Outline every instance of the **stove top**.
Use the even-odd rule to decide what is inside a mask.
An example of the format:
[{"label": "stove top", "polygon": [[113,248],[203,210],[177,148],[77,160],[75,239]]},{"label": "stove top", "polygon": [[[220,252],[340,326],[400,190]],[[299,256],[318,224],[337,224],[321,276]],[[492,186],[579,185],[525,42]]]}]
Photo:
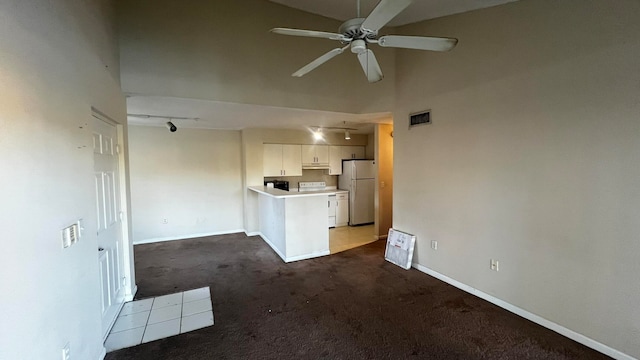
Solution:
[{"label": "stove top", "polygon": [[324,182],[299,182],[299,192],[312,191],[321,191],[326,189],[326,183]]}]

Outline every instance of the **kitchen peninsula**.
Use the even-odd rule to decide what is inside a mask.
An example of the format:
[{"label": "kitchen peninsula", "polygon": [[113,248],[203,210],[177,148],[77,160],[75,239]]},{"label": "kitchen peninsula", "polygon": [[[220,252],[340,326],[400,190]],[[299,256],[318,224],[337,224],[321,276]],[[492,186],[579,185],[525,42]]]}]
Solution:
[{"label": "kitchen peninsula", "polygon": [[267,244],[286,262],[290,262],[322,256],[329,255],[329,235],[327,215],[328,196],[336,194],[337,190],[330,190],[307,192],[292,192],[261,186],[250,186],[250,190],[258,193],[259,215],[259,226],[260,234]]}]

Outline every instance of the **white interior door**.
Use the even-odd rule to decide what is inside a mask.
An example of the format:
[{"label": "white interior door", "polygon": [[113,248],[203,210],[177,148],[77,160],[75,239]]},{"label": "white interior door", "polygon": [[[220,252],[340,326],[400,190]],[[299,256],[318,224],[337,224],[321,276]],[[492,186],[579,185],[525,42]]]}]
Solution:
[{"label": "white interior door", "polygon": [[117,131],[115,126],[93,116],[92,120],[94,160],[94,171],[97,223],[98,256],[102,297],[102,326],[103,336],[106,336],[118,313],[125,296],[124,285],[122,229],[120,214],[119,159],[116,149]]}]

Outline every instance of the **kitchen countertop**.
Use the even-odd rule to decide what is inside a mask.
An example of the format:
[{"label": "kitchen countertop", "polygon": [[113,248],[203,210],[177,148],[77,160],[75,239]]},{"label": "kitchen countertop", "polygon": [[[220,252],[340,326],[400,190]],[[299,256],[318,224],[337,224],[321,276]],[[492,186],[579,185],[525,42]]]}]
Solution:
[{"label": "kitchen countertop", "polygon": [[249,189],[256,192],[276,198],[283,198],[304,197],[324,195],[333,195],[339,193],[345,193],[349,191],[337,189],[332,189],[317,191],[306,191],[302,192],[294,191],[287,191],[274,188],[269,188],[265,186],[250,186]]}]

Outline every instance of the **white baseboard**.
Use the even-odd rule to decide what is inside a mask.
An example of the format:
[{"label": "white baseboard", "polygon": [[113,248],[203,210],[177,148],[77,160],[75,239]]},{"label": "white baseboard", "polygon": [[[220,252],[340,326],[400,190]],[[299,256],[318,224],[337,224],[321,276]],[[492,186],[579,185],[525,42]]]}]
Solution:
[{"label": "white baseboard", "polygon": [[513,313],[558,333],[564,336],[602,353],[615,359],[624,360],[635,360],[635,358],[576,332],[509,303],[495,297],[426,267],[413,262],[412,266],[418,270],[471,294],[483,299]]},{"label": "white baseboard", "polygon": [[244,231],[246,235],[246,236],[250,237],[251,236],[261,236],[261,233],[256,231],[252,232],[247,232],[245,229]]},{"label": "white baseboard", "polygon": [[104,360],[104,359],[106,356],[106,347],[105,349],[103,345],[101,352],[98,357],[98,360]]},{"label": "white baseboard", "polygon": [[202,233],[183,235],[171,237],[164,237],[154,238],[139,240],[134,240],[133,245],[137,245],[153,243],[169,241],[181,240],[193,238],[205,237],[210,236],[231,234],[245,232],[245,229],[234,229],[236,230],[220,231],[221,232]]},{"label": "white baseboard", "polygon": [[329,255],[330,251],[328,249],[319,252],[291,257],[287,257],[278,249],[275,246],[263,233],[256,234],[260,236],[278,255],[282,260],[286,263],[303,260],[318,257]]},{"label": "white baseboard", "polygon": [[323,251],[302,255],[291,257],[287,257],[285,261],[286,263],[297,261],[313,258],[330,255],[330,251],[328,250],[323,250]]},{"label": "white baseboard", "polygon": [[137,285],[135,285],[130,294],[125,294],[125,302],[129,302],[133,300],[138,289]]},{"label": "white baseboard", "polygon": [[[117,316],[111,320],[111,322],[108,327],[108,330],[104,336],[103,334],[103,340],[102,338],[103,343],[105,342],[117,320],[118,316]],[[118,304],[118,308],[116,312],[116,314],[118,314],[119,315],[126,302],[127,302],[126,295],[125,296],[120,304]]]},{"label": "white baseboard", "polygon": [[286,256],[280,252],[280,251],[265,235],[260,232],[256,235],[258,235],[271,247],[282,260],[286,262]]}]

